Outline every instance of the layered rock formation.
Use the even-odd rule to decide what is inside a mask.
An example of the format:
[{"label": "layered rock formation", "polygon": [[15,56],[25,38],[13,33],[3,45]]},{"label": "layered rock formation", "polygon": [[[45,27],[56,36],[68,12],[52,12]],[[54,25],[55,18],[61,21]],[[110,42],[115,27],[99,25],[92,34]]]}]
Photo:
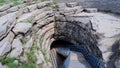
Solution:
[{"label": "layered rock formation", "polygon": [[[44,1],[46,2],[42,2],[30,5],[23,4],[15,6],[12,5],[12,3],[0,7],[0,53],[0,68],[13,67],[19,66],[20,67],[24,66],[22,67],[43,68],[52,68],[51,62],[53,62],[53,60],[50,60],[50,54],[49,56],[51,45],[54,41],[59,40],[67,41],[76,45],[82,44],[86,44],[91,53],[92,53],[100,59],[103,59],[102,54],[104,55],[103,51],[101,48],[102,52],[100,50],[98,47],[100,43],[98,41],[98,35],[101,36],[99,30],[96,29],[97,27],[94,22],[96,22],[97,24],[95,17],[97,10],[96,8],[84,8],[77,3],[76,2],[72,3],[65,3],[55,4],[54,2],[50,1]],[[109,64],[114,63],[116,67],[120,67],[116,65],[120,64],[118,63],[120,62],[116,59],[119,59],[117,54],[117,58],[115,58],[113,62],[109,62],[111,63]],[[116,51],[113,53],[118,54],[119,53],[119,49],[116,53]],[[104,46],[103,44],[100,45]]]}]

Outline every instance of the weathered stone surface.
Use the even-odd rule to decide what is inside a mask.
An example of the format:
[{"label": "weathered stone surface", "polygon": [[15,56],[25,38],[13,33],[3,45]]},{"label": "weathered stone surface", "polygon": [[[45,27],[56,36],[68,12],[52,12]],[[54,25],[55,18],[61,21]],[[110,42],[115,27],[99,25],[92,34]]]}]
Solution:
[{"label": "weathered stone surface", "polygon": [[37,10],[36,10],[32,12],[23,14],[24,15],[21,15],[17,21],[18,22],[29,20],[33,20],[35,18],[33,17],[44,11],[44,9],[39,9]]},{"label": "weathered stone surface", "polygon": [[19,9],[19,10],[15,12],[16,16],[18,17],[22,15],[23,14],[23,10],[21,9]]},{"label": "weathered stone surface", "polygon": [[77,6],[72,8],[68,7],[62,8],[59,9],[61,13],[68,15],[79,13],[84,10],[83,9],[81,6]]},{"label": "weathered stone surface", "polygon": [[99,10],[96,8],[85,8],[84,10],[87,12],[91,13],[95,13]]},{"label": "weathered stone surface", "polygon": [[19,5],[18,6],[19,9],[26,7],[26,5],[25,4],[21,4]]},{"label": "weathered stone surface", "polygon": [[13,63],[16,65],[20,64],[19,63],[18,60],[15,60]]},{"label": "weathered stone surface", "polygon": [[40,9],[45,7],[51,4],[53,2],[51,1],[44,1],[46,2],[39,3],[37,4],[37,8]]},{"label": "weathered stone surface", "polygon": [[32,26],[32,24],[30,23],[24,23],[20,22],[22,23],[17,23],[13,29],[13,30],[15,34],[22,33],[26,33]]},{"label": "weathered stone surface", "polygon": [[16,57],[20,56],[23,51],[23,48],[21,47],[17,48],[19,47],[15,48],[16,49],[12,50],[9,56],[12,57]]},{"label": "weathered stone surface", "polygon": [[67,7],[66,4],[67,3],[58,3],[57,6],[59,8],[63,8]]},{"label": "weathered stone surface", "polygon": [[24,11],[22,12],[25,13],[29,12],[29,11],[28,7],[25,7],[20,9]]},{"label": "weathered stone surface", "polygon": [[20,7],[17,6],[13,7],[7,10],[8,13],[14,12],[18,10],[19,8]]},{"label": "weathered stone surface", "polygon": [[19,38],[16,39],[15,38],[12,44],[12,47],[13,49],[9,55],[11,57],[16,57],[20,56],[23,51],[23,47],[21,42]]},{"label": "weathered stone surface", "polygon": [[29,47],[30,49],[33,43],[33,38],[29,38],[31,39],[24,45],[25,46],[23,47],[28,49]]},{"label": "weathered stone surface", "polygon": [[4,56],[5,54],[11,50],[11,46],[9,42],[7,40],[2,46],[1,48],[0,46],[0,56]]},{"label": "weathered stone surface", "polygon": [[30,12],[36,10],[37,8],[37,4],[32,5],[28,6],[27,6]]},{"label": "weathered stone surface", "polygon": [[2,39],[5,35],[6,37],[6,35],[11,29],[14,25],[16,20],[16,16],[15,13],[11,13],[9,14],[8,14],[4,16],[0,17],[0,23],[1,21],[0,26],[0,39]]},{"label": "weathered stone surface", "polygon": [[77,2],[73,2],[69,3],[66,3],[67,8],[68,7],[72,7],[79,6],[79,3]]},{"label": "weathered stone surface", "polygon": [[39,20],[53,16],[53,11],[48,11],[44,12],[36,16],[35,19],[36,21]]},{"label": "weathered stone surface", "polygon": [[12,43],[13,40],[15,36],[13,32],[9,32],[8,37],[9,42]]},{"label": "weathered stone surface", "polygon": [[37,64],[40,64],[45,61],[44,58],[43,54],[39,51],[36,51],[35,54],[38,60],[37,59]]},{"label": "weathered stone surface", "polygon": [[89,20],[91,19],[87,18],[89,19],[82,17],[73,17],[69,15],[67,16],[68,15],[63,16],[65,15],[62,16],[66,18],[63,19],[67,19],[65,21],[61,21],[61,23],[58,19],[58,17],[55,24],[55,37],[56,35],[55,39],[65,39],[66,42],[66,40],[71,42],[75,44],[79,42],[79,43],[86,44],[91,50],[91,52],[99,58],[102,58],[102,54],[98,47],[95,45],[97,45],[97,41],[96,36],[92,33],[93,29],[92,30],[91,25]]},{"label": "weathered stone surface", "polygon": [[[15,39],[14,39],[12,44],[12,48],[17,48],[22,47],[22,44],[19,38]],[[17,43],[17,44],[16,45],[16,43]]]},{"label": "weathered stone surface", "polygon": [[0,41],[0,47],[2,47],[6,42],[10,42],[11,43],[14,38],[13,33],[11,31],[5,38]]},{"label": "weathered stone surface", "polygon": [[115,64],[115,68],[120,68],[120,57],[116,59]]},{"label": "weathered stone surface", "polygon": [[11,3],[9,4],[7,4],[0,7],[0,12],[4,11],[10,8],[13,4]]},{"label": "weathered stone surface", "polygon": [[[111,14],[107,13],[109,14],[99,13],[93,13],[94,16],[91,20],[92,23],[95,27],[95,24],[98,28],[96,30],[97,32],[103,34],[104,32],[104,36],[107,37],[112,37],[116,35],[120,34],[120,33],[119,29],[120,25],[119,23],[120,19],[119,20],[120,17],[116,15]],[[118,18],[115,17],[117,16]],[[105,24],[105,22],[106,22],[106,23]],[[94,28],[94,27],[93,26],[93,28]],[[117,30],[117,28],[118,28],[118,29]]]},{"label": "weathered stone surface", "polygon": [[54,22],[54,17],[50,17],[42,20],[37,21],[38,24],[37,25],[38,28],[40,28],[50,23]]},{"label": "weathered stone surface", "polygon": [[0,16],[6,15],[7,13],[7,11],[2,11],[4,12],[0,12]]},{"label": "weathered stone surface", "polygon": [[3,65],[0,63],[0,68],[7,68],[7,67]]}]

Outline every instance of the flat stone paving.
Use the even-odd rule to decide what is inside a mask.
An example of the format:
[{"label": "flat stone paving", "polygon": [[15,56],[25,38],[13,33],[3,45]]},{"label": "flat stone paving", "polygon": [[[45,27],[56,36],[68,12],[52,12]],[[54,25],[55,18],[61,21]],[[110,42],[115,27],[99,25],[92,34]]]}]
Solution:
[{"label": "flat stone paving", "polygon": [[70,58],[69,68],[91,68],[90,64],[85,60],[83,55],[82,54],[77,52],[71,51]]}]

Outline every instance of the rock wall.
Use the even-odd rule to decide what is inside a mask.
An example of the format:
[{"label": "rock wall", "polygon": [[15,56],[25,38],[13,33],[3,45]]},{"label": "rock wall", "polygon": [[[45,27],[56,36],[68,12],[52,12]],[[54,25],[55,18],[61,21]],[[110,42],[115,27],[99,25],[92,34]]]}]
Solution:
[{"label": "rock wall", "polygon": [[[13,67],[20,66],[26,66],[29,68],[29,66],[32,66],[32,68],[41,68],[39,67],[46,68],[52,68],[52,66],[50,60],[50,54],[49,56],[50,51],[50,47],[53,41],[58,40],[63,40],[68,41],[74,44],[78,45],[82,43],[82,44],[86,44],[90,51],[96,56],[101,59],[102,59],[102,55],[101,52],[97,46],[96,34],[93,32],[95,32],[89,19],[90,16],[82,16],[78,17],[73,15],[83,12],[84,8],[81,7],[78,3],[58,4],[56,8],[55,4],[51,1],[44,1],[46,2],[42,2],[30,5],[23,4],[15,6],[12,5],[12,3],[0,7],[0,51],[0,61],[1,61],[0,65],[1,67],[0,68],[6,68],[6,66],[10,67],[11,66],[15,66]],[[94,12],[97,10],[95,9],[91,10],[86,10],[89,12]]]},{"label": "rock wall", "polygon": [[120,13],[120,8],[119,10],[120,5],[120,1],[118,0],[58,0],[56,1],[64,3],[71,2],[80,2],[78,3],[84,7],[91,8],[98,8],[99,10],[112,12],[119,13]]}]

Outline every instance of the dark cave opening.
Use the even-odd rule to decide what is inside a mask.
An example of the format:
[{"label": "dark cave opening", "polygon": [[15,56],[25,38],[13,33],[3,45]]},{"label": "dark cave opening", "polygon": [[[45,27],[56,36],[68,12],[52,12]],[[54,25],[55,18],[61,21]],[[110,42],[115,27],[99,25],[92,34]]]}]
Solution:
[{"label": "dark cave opening", "polygon": [[51,44],[51,49],[50,47],[51,51],[51,54],[50,54],[53,67],[54,68],[61,68],[62,65],[66,58],[66,57],[56,52],[56,48],[62,47],[63,48],[67,46],[67,45],[71,45],[73,44],[67,41],[61,40],[57,40],[55,41]]}]

